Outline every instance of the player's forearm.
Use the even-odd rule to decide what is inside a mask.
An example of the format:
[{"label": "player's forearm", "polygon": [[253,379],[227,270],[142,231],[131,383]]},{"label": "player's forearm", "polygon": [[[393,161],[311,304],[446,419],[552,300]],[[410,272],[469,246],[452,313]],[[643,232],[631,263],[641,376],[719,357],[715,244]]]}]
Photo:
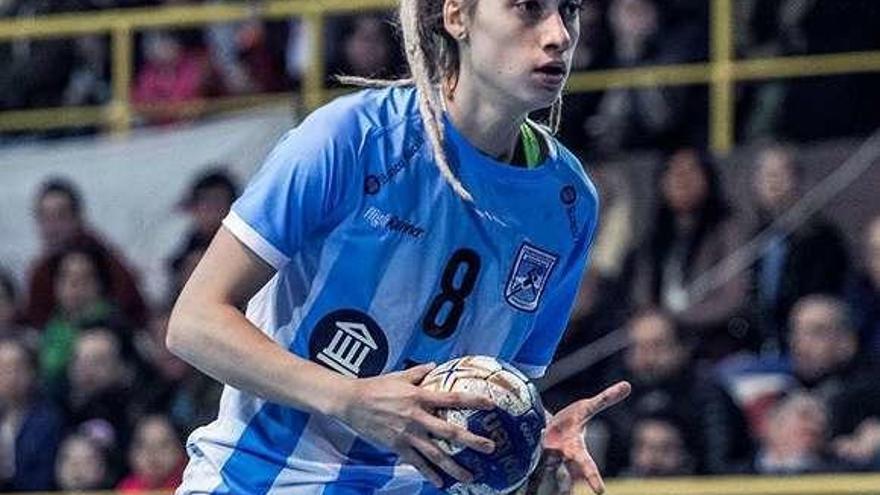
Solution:
[{"label": "player's forearm", "polygon": [[197,368],[217,380],[271,401],[310,411],[337,416],[340,411],[354,381],[301,358],[281,347],[256,328],[234,306],[187,300],[183,295],[175,307],[169,323],[167,345],[171,351]]}]

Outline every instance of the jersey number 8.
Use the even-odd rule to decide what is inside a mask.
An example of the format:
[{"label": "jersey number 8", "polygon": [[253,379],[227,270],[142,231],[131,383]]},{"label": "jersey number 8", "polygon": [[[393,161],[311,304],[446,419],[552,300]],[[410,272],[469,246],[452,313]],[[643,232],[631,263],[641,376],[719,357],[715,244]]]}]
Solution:
[{"label": "jersey number 8", "polygon": [[[445,266],[440,282],[441,292],[434,297],[423,319],[422,325],[424,330],[429,336],[439,339],[447,338],[455,331],[463,314],[465,301],[474,289],[481,264],[479,255],[471,249],[463,248],[455,251]],[[442,317],[442,321],[436,321]]]}]

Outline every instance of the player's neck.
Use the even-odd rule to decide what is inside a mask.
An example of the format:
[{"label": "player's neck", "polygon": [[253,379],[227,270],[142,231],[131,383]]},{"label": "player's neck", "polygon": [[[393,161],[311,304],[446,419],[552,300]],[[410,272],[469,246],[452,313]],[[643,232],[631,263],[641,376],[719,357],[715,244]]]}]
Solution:
[{"label": "player's neck", "polygon": [[501,102],[486,97],[482,92],[474,90],[470,81],[460,80],[453,93],[453,97],[445,102],[450,119],[458,131],[475,147],[484,153],[501,161],[510,162],[519,139],[520,126],[527,116],[523,113],[512,111],[509,104],[505,105]]}]

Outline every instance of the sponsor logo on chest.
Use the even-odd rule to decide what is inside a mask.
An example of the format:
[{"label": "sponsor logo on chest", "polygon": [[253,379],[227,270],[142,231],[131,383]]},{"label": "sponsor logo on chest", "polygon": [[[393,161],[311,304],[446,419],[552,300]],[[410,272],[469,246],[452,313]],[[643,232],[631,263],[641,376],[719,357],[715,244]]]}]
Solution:
[{"label": "sponsor logo on chest", "polygon": [[370,226],[374,228],[402,234],[417,239],[422,238],[425,233],[425,229],[395,215],[385,212],[375,206],[371,206],[364,211],[362,216]]}]

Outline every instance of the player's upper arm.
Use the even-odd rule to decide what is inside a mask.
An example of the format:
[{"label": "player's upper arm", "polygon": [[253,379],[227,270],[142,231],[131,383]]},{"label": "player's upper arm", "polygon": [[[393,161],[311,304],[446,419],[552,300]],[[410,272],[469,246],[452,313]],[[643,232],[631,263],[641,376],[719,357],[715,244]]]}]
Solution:
[{"label": "player's upper arm", "polygon": [[343,101],[319,109],[286,135],[276,146],[233,207],[223,224],[232,234],[267,263],[276,269],[282,268],[307,241],[339,222],[347,212],[347,207],[354,204],[363,182],[360,158],[368,128],[359,117],[358,108],[349,101]]},{"label": "player's upper arm", "polygon": [[275,269],[230,233],[225,227],[221,227],[187,282],[180,296],[179,305],[193,304],[197,305],[224,304],[241,307],[274,275]]}]

